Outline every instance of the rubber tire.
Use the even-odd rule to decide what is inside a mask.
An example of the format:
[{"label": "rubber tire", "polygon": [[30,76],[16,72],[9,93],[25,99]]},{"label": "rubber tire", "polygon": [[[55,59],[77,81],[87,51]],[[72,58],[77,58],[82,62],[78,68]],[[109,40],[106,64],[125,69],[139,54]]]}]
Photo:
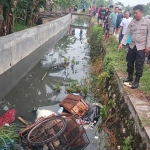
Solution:
[{"label": "rubber tire", "polygon": [[[64,133],[65,129],[66,129],[67,123],[66,119],[62,118],[64,117],[57,116],[55,117],[53,117],[45,120],[41,122],[31,129],[27,136],[27,139],[28,143],[32,145],[33,146],[38,146],[46,144],[54,140],[58,137],[63,133]],[[38,127],[42,124],[48,121],[54,120],[58,119],[62,121],[63,122],[63,126],[61,130],[54,136],[49,139],[46,140],[42,142],[34,142],[30,141],[30,138],[29,138],[32,132]]]}]

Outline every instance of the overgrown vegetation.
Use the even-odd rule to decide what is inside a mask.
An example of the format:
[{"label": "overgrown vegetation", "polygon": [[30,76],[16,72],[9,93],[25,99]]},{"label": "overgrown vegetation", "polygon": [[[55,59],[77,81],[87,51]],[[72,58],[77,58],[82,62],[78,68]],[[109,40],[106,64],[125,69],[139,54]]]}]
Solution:
[{"label": "overgrown vegetation", "polygon": [[19,134],[19,125],[12,123],[14,124],[8,125],[10,126],[0,127],[0,149],[6,150],[5,149],[11,150],[9,149],[14,150],[16,149],[16,148],[15,144],[16,145],[20,140],[18,132]]},{"label": "overgrown vegetation", "polygon": [[83,84],[82,86],[82,84],[77,81],[79,80],[72,80],[68,81],[68,86],[66,87],[66,91],[69,93],[80,93],[85,96],[87,95],[89,90],[88,86]]},{"label": "overgrown vegetation", "polygon": [[107,48],[107,54],[104,59],[104,65],[105,71],[109,73],[111,75],[113,74],[114,70],[119,71],[125,73],[126,71],[126,53],[127,53],[125,49],[118,51],[118,41],[116,41],[116,40],[113,36],[111,43],[109,45],[105,45]]},{"label": "overgrown vegetation", "polygon": [[[131,116],[126,103],[125,103],[123,98],[119,92],[118,93],[118,88],[117,83],[114,77],[114,73],[115,71],[119,72],[123,74],[126,74],[126,53],[125,49],[121,51],[118,51],[118,42],[113,38],[110,45],[105,45],[103,42],[103,33],[102,29],[98,26],[97,25],[93,26],[93,24],[90,30],[90,36],[89,41],[91,48],[90,55],[91,53],[91,73],[90,84],[92,88],[92,94],[98,101],[99,102],[103,104],[103,106],[100,112],[100,114],[102,117],[102,124],[99,125],[99,130],[103,129],[107,134],[106,138],[107,140],[109,136],[109,142],[108,149],[117,149],[126,150],[131,149],[135,150],[138,148],[137,147],[142,150],[144,150],[146,144],[142,141],[141,137],[135,129],[136,129],[136,126]],[[130,135],[131,135],[136,138],[133,140]],[[145,67],[146,71],[147,67]]]},{"label": "overgrown vegetation", "polygon": [[57,83],[54,89],[55,91],[60,92],[61,91],[61,87],[59,83]]},{"label": "overgrown vegetation", "polygon": [[132,136],[130,136],[126,138],[123,143],[124,143],[123,150],[131,150],[132,149],[131,144],[132,140]]},{"label": "overgrown vegetation", "polygon": [[14,30],[15,32],[23,30],[29,28],[31,26],[26,25],[28,26],[22,25],[24,24],[15,23],[14,26]]},{"label": "overgrown vegetation", "polygon": [[[43,9],[50,13],[51,12],[57,12],[58,10],[62,12],[62,11],[67,13],[68,12],[70,7],[74,8],[76,6],[80,7],[81,5],[81,1],[79,0],[0,0],[0,36],[2,36],[13,33],[14,31],[18,31],[22,29],[30,27],[35,26],[38,20],[40,12],[40,9]],[[16,24],[18,24],[18,29],[16,25]]]}]

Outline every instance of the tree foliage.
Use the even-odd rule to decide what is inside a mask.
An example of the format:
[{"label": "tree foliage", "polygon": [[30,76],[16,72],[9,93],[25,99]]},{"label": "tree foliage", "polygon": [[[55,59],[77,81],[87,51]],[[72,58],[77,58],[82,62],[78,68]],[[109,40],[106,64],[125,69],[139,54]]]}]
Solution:
[{"label": "tree foliage", "polygon": [[[133,13],[133,7],[135,6],[129,6],[131,5],[124,6],[122,2],[121,4],[121,2],[117,1],[116,5],[121,5],[124,9],[125,11],[129,11],[132,15]],[[146,4],[147,5],[142,4],[144,8],[144,15],[150,15],[150,2]]]},{"label": "tree foliage", "polygon": [[[27,26],[28,25],[33,26],[37,20],[38,18],[39,12],[39,8],[49,9],[50,11],[52,11],[54,7],[62,10],[67,9],[70,7],[74,7],[76,5],[80,7],[81,1],[82,0],[0,0],[0,36],[9,34],[13,32],[14,32],[14,26],[15,22],[20,23],[21,23]],[[52,7],[50,9],[48,7]],[[51,5],[48,5],[49,4]]]}]

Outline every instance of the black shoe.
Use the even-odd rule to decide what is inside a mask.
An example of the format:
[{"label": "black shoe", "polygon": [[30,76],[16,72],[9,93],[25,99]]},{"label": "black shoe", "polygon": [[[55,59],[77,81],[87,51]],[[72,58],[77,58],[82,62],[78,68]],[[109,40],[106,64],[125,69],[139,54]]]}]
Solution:
[{"label": "black shoe", "polygon": [[140,78],[139,76],[136,76],[135,80],[131,88],[134,89],[138,88],[139,84]]},{"label": "black shoe", "polygon": [[133,74],[129,73],[128,72],[128,77],[123,81],[125,82],[129,82],[133,81]]}]

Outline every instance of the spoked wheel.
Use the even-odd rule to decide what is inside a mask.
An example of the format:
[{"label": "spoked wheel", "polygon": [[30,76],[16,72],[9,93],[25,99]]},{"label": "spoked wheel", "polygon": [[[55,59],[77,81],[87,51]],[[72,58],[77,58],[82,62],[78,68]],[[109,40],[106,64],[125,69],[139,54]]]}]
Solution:
[{"label": "spoked wheel", "polygon": [[30,130],[30,131],[27,136],[27,140],[30,145],[34,146],[38,146],[46,144],[50,142],[51,142],[64,133],[65,129],[66,129],[67,123],[65,119],[59,116],[55,116],[57,117],[53,117],[46,119],[38,124]]}]

